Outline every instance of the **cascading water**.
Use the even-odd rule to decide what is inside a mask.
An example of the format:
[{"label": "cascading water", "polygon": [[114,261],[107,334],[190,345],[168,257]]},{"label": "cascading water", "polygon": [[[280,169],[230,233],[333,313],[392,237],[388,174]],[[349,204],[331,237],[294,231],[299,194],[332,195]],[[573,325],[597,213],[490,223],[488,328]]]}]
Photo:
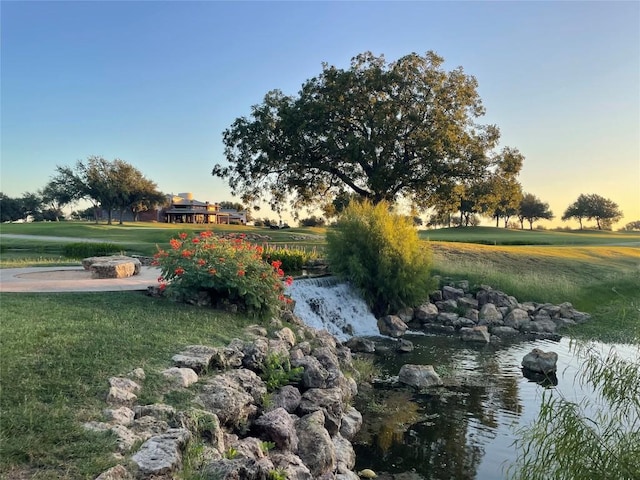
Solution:
[{"label": "cascading water", "polygon": [[305,324],[318,329],[325,329],[342,342],[353,336],[380,336],[377,321],[364,301],[352,287],[345,283],[341,283],[334,277],[317,277],[319,278],[299,279],[294,281],[292,285],[288,287],[286,293],[296,302],[294,312]]}]

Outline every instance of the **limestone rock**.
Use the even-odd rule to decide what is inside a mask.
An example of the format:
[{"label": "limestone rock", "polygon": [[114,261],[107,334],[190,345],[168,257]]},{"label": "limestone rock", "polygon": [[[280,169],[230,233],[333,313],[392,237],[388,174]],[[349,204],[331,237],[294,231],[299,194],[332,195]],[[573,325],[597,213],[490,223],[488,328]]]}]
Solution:
[{"label": "limestone rock", "polygon": [[318,479],[324,474],[329,473],[334,471],[336,467],[336,456],[334,447],[330,436],[324,426],[325,424],[324,414],[320,410],[301,417],[296,423],[296,430],[299,441],[299,456],[309,470],[313,479]]},{"label": "limestone rock", "polygon": [[495,304],[491,303],[484,303],[480,309],[479,316],[479,320],[482,324],[497,325],[501,325],[503,322],[503,317],[502,313],[498,310]]},{"label": "limestone rock", "polygon": [[318,411],[322,411],[325,422],[325,427],[330,435],[335,435],[339,430],[343,412],[343,400],[341,390],[337,388],[330,388],[326,389],[310,389],[303,394],[298,410],[303,415]]},{"label": "limestone rock", "polygon": [[125,467],[121,465],[117,465],[110,468],[104,472],[99,475],[95,480],[132,480],[133,476],[129,473]]},{"label": "limestone rock", "polygon": [[377,324],[379,330],[382,335],[387,335],[391,337],[396,338],[403,336],[406,331],[408,327],[398,316],[394,315],[388,315],[378,319]]},{"label": "limestone rock", "polygon": [[114,409],[105,409],[103,413],[109,422],[125,426],[132,425],[135,415],[134,411],[131,409],[125,406]]},{"label": "limestone rock", "polygon": [[435,320],[439,312],[435,304],[431,303],[426,303],[421,305],[415,310],[414,315],[416,319],[422,323],[426,323]]},{"label": "limestone rock", "polygon": [[173,367],[164,370],[160,373],[166,378],[175,386],[185,388],[198,381],[198,376],[192,368],[186,368]]},{"label": "limestone rock", "polygon": [[285,385],[272,394],[271,399],[271,404],[268,408],[268,410],[279,408],[284,408],[289,413],[294,413],[300,404],[301,398],[301,393],[295,386],[289,385]]},{"label": "limestone rock", "polygon": [[351,441],[356,435],[362,426],[363,420],[361,413],[358,410],[351,406],[349,406],[344,412],[341,421],[340,430],[340,434],[346,439]]},{"label": "limestone rock", "polygon": [[208,369],[212,358],[218,351],[218,349],[212,347],[201,345],[189,345],[181,352],[173,356],[172,360],[175,366],[183,368],[192,368],[196,373],[200,373]]},{"label": "limestone rock", "polygon": [[532,351],[525,355],[521,363],[523,368],[533,372],[547,374],[556,372],[558,356],[556,352],[545,352],[539,349],[535,348]]},{"label": "limestone rock", "polygon": [[460,334],[463,341],[479,342],[484,343],[490,343],[490,336],[486,325],[479,325],[479,326],[468,328],[470,327],[464,327],[460,329]]},{"label": "limestone rock", "polygon": [[518,330],[525,324],[529,322],[530,320],[528,312],[520,308],[516,308],[511,310],[504,319],[504,325]]},{"label": "limestone rock", "polygon": [[312,480],[313,478],[310,471],[298,456],[290,452],[285,452],[273,451],[269,456],[276,469],[282,469],[284,472],[288,480]]},{"label": "limestone rock", "polygon": [[143,444],[139,451],[132,456],[132,460],[138,467],[141,472],[146,475],[164,475],[173,473],[181,466],[182,460],[181,452],[190,436],[189,432],[184,429],[173,429],[162,435],[152,437]]},{"label": "limestone rock", "polygon": [[368,339],[360,337],[351,337],[345,344],[352,352],[365,353],[375,353],[375,343]]},{"label": "limestone rock", "polygon": [[294,421],[286,410],[282,408],[278,408],[268,412],[256,419],[254,424],[262,430],[268,439],[274,442],[279,450],[286,451],[297,452],[298,448],[298,439],[295,427]]},{"label": "limestone rock", "polygon": [[401,367],[398,377],[399,382],[419,389],[443,384],[442,380],[431,365],[418,365],[406,364]]}]

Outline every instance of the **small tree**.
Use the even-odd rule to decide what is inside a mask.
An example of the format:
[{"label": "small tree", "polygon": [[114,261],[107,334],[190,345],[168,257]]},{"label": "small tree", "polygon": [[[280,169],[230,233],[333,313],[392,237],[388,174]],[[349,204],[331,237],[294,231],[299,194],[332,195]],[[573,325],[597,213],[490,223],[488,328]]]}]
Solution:
[{"label": "small tree", "polygon": [[624,230],[629,231],[640,231],[640,220],[638,220],[636,221],[630,222],[625,225]]},{"label": "small tree", "polygon": [[327,252],[331,269],[334,274],[349,281],[359,290],[375,315],[382,315],[406,306],[414,306],[424,299],[432,287],[430,252],[420,241],[411,220],[402,215],[391,213],[387,202],[383,201],[375,206],[367,200],[363,202],[351,202],[339,218],[336,225],[327,232]]},{"label": "small tree", "polygon": [[622,213],[616,203],[611,200],[595,194],[581,194],[576,201],[569,206],[561,219],[564,221],[574,218],[579,221],[581,230],[583,228],[582,221],[583,217],[589,220],[596,220],[598,230],[610,228],[612,224],[622,218]]},{"label": "small tree", "polygon": [[542,202],[539,198],[532,194],[526,193],[521,200],[518,213],[518,217],[520,221],[521,229],[523,229],[524,220],[529,221],[530,230],[533,230],[533,224],[536,220],[543,219],[549,220],[554,218],[554,214],[550,211],[548,203]]}]

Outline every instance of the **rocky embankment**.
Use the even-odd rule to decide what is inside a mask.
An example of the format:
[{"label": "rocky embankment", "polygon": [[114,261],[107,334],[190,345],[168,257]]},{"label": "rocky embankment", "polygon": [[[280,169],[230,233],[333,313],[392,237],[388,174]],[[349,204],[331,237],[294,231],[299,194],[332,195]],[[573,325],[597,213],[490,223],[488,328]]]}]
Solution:
[{"label": "rocky embankment", "polygon": [[457,283],[445,286],[430,295],[430,301],[415,308],[406,308],[393,315],[384,316],[378,320],[378,327],[381,334],[399,338],[411,330],[437,334],[459,335],[463,341],[498,342],[505,337],[544,338],[559,338],[558,329],[584,322],[590,318],[589,314],[578,311],[568,302],[557,305],[548,303],[520,302],[514,297],[485,285],[471,289],[468,281],[462,281]]},{"label": "rocky embankment", "polygon": [[161,372],[171,390],[193,391],[191,407],[181,410],[165,404],[139,405],[136,397],[144,386],[145,373],[140,368],[125,376],[111,379],[103,421],[86,423],[85,428],[97,431],[111,431],[117,438],[120,463],[99,476],[98,480],[133,479],[173,479],[185,465],[209,478],[256,480],[304,480],[321,479],[354,480],[360,477],[354,472],[355,454],[350,442],[361,427],[363,417],[350,404],[357,391],[350,351],[326,332],[314,330],[299,324],[290,312],[285,312],[291,327],[276,328],[270,336],[264,327],[250,327],[246,333],[251,339],[246,341],[235,339],[225,347],[190,345],[172,358],[174,366]]}]

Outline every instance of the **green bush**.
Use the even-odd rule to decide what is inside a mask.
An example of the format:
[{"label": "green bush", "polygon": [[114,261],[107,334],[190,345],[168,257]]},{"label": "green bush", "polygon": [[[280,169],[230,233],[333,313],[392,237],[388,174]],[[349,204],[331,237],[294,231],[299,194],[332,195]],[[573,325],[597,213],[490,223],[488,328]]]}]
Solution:
[{"label": "green bush", "polygon": [[283,386],[298,383],[302,377],[304,371],[304,367],[291,367],[289,357],[277,354],[268,354],[265,360],[263,371],[260,376],[265,383],[268,392],[272,392]]},{"label": "green bush", "polygon": [[[267,318],[275,314],[283,304],[291,300],[284,296],[283,272],[279,261],[266,262],[262,260],[263,248],[247,242],[242,238],[218,238],[209,231],[205,231],[198,234],[179,233],[179,238],[170,239],[170,250],[159,249],[153,262],[161,268],[160,287],[169,296],[185,302],[197,301],[204,295],[209,296],[212,304],[231,303],[250,314],[260,318]],[[291,283],[291,277],[287,277],[284,283]]]},{"label": "green bush", "polygon": [[284,246],[274,246],[264,245],[262,254],[263,259],[270,262],[275,261],[281,262],[281,267],[284,272],[288,274],[292,274],[300,272],[306,264],[319,257],[315,251],[308,251],[303,248]]},{"label": "green bush", "polygon": [[109,243],[77,242],[79,243],[72,243],[64,245],[63,250],[63,255],[68,258],[81,259],[94,256],[105,256],[119,253],[122,251],[122,247],[115,244]]},{"label": "green bush", "polygon": [[382,202],[374,206],[369,202],[351,202],[339,218],[335,226],[327,232],[327,253],[331,271],[337,276],[351,282],[361,293],[375,315],[383,315],[407,306],[415,306],[427,297],[434,284],[430,273],[431,259],[430,250],[427,243],[420,241],[411,221],[405,217],[390,212],[388,203]]}]

